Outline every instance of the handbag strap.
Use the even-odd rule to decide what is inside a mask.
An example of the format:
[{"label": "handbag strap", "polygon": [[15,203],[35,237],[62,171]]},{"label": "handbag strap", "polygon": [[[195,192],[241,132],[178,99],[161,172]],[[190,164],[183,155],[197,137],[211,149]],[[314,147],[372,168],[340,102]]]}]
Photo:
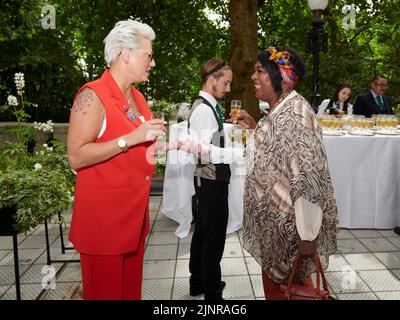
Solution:
[{"label": "handbag strap", "polygon": [[328,282],[327,281],[321,264],[320,259],[318,255],[316,255],[316,263],[318,264],[319,268],[319,273],[322,279],[323,289],[329,292]]},{"label": "handbag strap", "polygon": [[[322,267],[320,260],[318,255],[316,253],[314,261],[316,272],[316,282],[317,280],[316,289],[316,297],[320,297],[320,276],[322,279],[323,289],[329,292],[328,285]],[[294,277],[299,274],[301,262],[303,258],[302,258],[300,254],[298,253],[293,264],[291,272],[289,276],[289,280],[288,285],[287,292],[289,296],[291,295],[291,291],[294,283]]]}]

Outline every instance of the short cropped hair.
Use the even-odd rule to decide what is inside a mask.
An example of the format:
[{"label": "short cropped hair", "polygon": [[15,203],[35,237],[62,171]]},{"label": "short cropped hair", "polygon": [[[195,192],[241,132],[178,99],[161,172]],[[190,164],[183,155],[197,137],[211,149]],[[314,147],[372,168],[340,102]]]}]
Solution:
[{"label": "short cropped hair", "polygon": [[155,39],[155,33],[153,29],[147,24],[129,19],[117,22],[114,27],[103,41],[105,45],[104,51],[105,59],[108,67],[110,67],[111,63],[115,60],[124,48],[133,49],[138,49],[141,40],[146,39],[152,41]]}]

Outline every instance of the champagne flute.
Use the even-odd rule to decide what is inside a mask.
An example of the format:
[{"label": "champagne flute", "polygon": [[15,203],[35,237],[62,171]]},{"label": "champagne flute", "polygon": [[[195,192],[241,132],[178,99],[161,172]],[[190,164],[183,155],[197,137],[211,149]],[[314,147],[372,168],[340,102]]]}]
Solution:
[{"label": "champagne flute", "polygon": [[231,100],[231,114],[232,122],[235,126],[236,125],[238,120],[241,108],[241,100]]},{"label": "champagne flute", "polygon": [[[164,135],[160,136],[159,135],[156,139],[156,143],[154,155],[156,157],[165,155],[167,146],[166,145],[166,139]],[[159,119],[164,121],[165,116],[163,111],[155,111],[154,110],[152,119]]]}]

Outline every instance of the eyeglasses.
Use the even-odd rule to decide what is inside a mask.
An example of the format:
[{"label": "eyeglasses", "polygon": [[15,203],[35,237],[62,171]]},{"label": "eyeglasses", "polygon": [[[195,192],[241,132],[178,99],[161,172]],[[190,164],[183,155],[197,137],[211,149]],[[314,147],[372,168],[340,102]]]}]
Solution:
[{"label": "eyeglasses", "polygon": [[142,49],[136,48],[138,49],[133,49],[135,50],[144,52],[148,57],[149,61],[150,62],[154,60],[155,56],[156,55],[152,52],[149,52],[143,49]]},{"label": "eyeglasses", "polygon": [[388,88],[388,85],[386,84],[382,84],[375,82],[374,81],[375,85],[376,85],[382,88]]}]

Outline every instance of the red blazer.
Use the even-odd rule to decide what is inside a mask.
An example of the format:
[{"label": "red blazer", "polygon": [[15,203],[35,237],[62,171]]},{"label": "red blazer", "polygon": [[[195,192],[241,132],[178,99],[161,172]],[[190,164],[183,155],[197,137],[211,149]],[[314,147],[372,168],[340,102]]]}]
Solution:
[{"label": "red blazer", "polygon": [[[75,193],[74,205],[69,238],[78,252],[96,255],[116,255],[136,251],[142,232],[148,233],[149,227],[149,194],[155,160],[150,149],[154,148],[153,143],[143,143],[132,147],[126,152],[121,153],[103,162],[83,168],[78,170]],[[91,88],[101,100],[106,112],[106,129],[102,136],[96,140],[96,143],[112,140],[130,132],[142,123],[138,118],[134,123],[125,116],[124,108],[128,103],[107,68],[100,79],[86,84],[79,90],[77,95],[85,88]],[[132,93],[141,112],[146,120],[151,119],[151,112],[142,94],[132,87]]]}]

